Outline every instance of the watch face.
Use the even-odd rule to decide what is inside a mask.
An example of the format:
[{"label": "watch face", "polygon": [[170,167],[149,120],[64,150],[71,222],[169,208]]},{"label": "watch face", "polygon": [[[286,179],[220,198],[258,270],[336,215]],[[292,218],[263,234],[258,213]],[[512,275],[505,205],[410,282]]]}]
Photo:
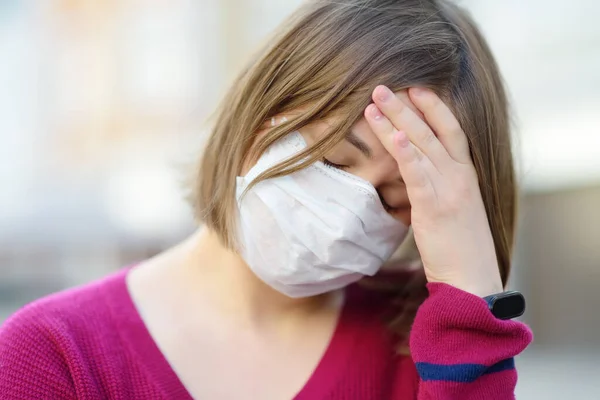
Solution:
[{"label": "watch face", "polygon": [[511,319],[523,315],[525,308],[525,300],[521,293],[516,292],[512,292],[496,298],[493,303],[493,313],[497,318],[502,319]]}]

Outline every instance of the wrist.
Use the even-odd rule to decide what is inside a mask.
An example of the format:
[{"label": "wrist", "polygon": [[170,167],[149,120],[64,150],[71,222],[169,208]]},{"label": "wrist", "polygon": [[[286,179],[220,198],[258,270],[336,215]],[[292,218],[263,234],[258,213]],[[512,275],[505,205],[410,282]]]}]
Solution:
[{"label": "wrist", "polygon": [[465,260],[456,261],[441,268],[424,264],[424,271],[428,282],[433,282],[444,283],[466,292],[482,298],[488,296],[504,291],[499,269],[497,262],[492,261],[487,257],[476,262],[469,262]]},{"label": "wrist", "polygon": [[503,292],[504,290],[500,278],[496,281],[480,282],[470,282],[454,280],[427,280],[430,282],[444,283],[454,287],[465,292],[475,295],[482,298]]},{"label": "wrist", "polygon": [[463,287],[457,286],[457,288],[482,298],[503,292],[504,289],[500,281],[498,282],[483,284],[477,284]]}]

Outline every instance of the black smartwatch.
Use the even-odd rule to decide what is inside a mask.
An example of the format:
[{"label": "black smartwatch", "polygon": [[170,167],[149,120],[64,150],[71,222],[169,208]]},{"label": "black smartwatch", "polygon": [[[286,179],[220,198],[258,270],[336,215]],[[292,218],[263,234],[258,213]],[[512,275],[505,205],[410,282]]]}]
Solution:
[{"label": "black smartwatch", "polygon": [[525,310],[525,298],[519,291],[507,291],[485,297],[484,298],[492,314],[497,318],[503,320],[507,320],[521,316]]}]

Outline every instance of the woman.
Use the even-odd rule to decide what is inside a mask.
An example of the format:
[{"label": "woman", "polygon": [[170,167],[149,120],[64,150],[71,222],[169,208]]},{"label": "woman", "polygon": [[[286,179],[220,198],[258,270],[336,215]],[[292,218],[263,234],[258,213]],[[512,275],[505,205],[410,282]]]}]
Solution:
[{"label": "woman", "polygon": [[[501,293],[509,272],[515,220],[515,187],[506,99],[498,69],[483,38],[465,12],[446,1],[400,0],[320,0],[307,3],[292,16],[256,60],[242,74],[225,97],[192,185],[192,201],[202,229],[184,242],[155,257],[92,284],[60,293],[30,304],[7,321],[0,334],[0,394],[2,399],[410,399],[512,399],[516,380],[513,358],[531,342],[531,333],[524,324],[496,317],[483,297]],[[422,272],[377,272],[406,238],[411,225],[422,263]],[[428,297],[423,301],[426,278]]]}]

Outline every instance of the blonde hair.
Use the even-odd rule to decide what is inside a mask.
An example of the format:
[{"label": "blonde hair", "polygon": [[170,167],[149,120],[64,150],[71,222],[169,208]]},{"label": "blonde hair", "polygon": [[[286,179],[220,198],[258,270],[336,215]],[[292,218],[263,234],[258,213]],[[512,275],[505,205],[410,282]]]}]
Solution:
[{"label": "blonde hair", "polygon": [[[438,93],[451,107],[467,136],[494,240],[502,279],[505,284],[509,273],[516,218],[516,188],[511,149],[507,100],[497,65],[485,41],[472,20],[464,10],[446,0],[316,0],[304,4],[285,21],[275,35],[241,73],[227,93],[216,115],[216,123],[208,139],[191,188],[196,219],[217,233],[226,247],[235,248],[237,219],[235,199],[236,179],[245,161],[255,159],[276,140],[310,123],[333,115],[342,117],[323,138],[295,157],[261,174],[255,182],[291,173],[321,158],[336,145],[362,116],[374,88],[383,83],[395,92],[413,86],[427,87]],[[257,138],[261,126],[275,115],[297,112],[301,112]],[[394,324],[401,332],[409,329],[413,314]],[[410,293],[423,293],[424,280],[420,277]]]}]

